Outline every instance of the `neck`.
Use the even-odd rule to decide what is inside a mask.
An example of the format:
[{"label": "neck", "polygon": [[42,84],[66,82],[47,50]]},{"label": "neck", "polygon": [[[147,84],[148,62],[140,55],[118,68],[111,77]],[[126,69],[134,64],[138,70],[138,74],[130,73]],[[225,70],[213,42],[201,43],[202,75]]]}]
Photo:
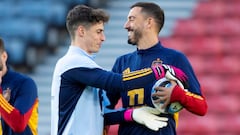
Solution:
[{"label": "neck", "polygon": [[146,39],[139,41],[139,42],[137,46],[138,49],[140,50],[144,50],[152,47],[159,42],[158,38],[154,38],[156,39]]}]

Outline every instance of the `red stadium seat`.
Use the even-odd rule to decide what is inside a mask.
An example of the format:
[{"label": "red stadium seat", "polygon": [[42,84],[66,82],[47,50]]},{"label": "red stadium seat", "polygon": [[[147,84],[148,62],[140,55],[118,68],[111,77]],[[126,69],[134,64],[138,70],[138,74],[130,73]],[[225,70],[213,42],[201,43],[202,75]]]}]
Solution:
[{"label": "red stadium seat", "polygon": [[240,73],[239,73],[235,75],[233,75],[230,77],[226,78],[225,82],[224,80],[223,82],[224,86],[223,86],[225,90],[229,92],[230,93],[238,95],[240,95],[240,89],[239,91],[240,87],[240,82],[239,84],[240,80]]},{"label": "red stadium seat", "polygon": [[239,16],[240,8],[240,1],[238,0],[228,0],[226,1],[225,1],[224,5],[225,9],[224,7],[225,16],[232,17],[239,17],[240,15]]},{"label": "red stadium seat", "polygon": [[225,92],[224,86],[225,86],[223,82],[224,80],[224,79],[220,77],[222,76],[214,75],[216,76],[210,75],[212,76],[208,76],[204,75],[206,76],[199,76],[199,81],[201,85],[203,91],[206,96],[210,97],[214,96],[213,97],[216,95],[219,95]]},{"label": "red stadium seat", "polygon": [[207,116],[202,117],[195,115],[188,113],[190,112],[184,112],[186,113],[190,116],[182,118],[181,119],[181,114],[180,117],[179,124],[177,128],[177,134],[180,135],[212,135],[216,135],[217,130],[218,128],[218,124],[215,117],[210,115],[205,115]]},{"label": "red stadium seat", "polygon": [[221,38],[217,36],[194,36],[196,37],[189,38],[189,43],[186,52],[196,55],[222,55],[224,51],[223,47],[223,43]]},{"label": "red stadium seat", "polygon": [[169,37],[171,38],[167,37],[163,38],[162,37],[159,39],[160,41],[165,47],[175,49],[179,51],[185,52],[186,50],[187,45],[186,45],[187,43],[183,38],[179,37]]},{"label": "red stadium seat", "polygon": [[212,18],[223,17],[224,13],[224,10],[222,10],[224,6],[223,3],[224,5],[224,3],[220,1],[210,2],[212,1],[208,2],[210,1],[206,2],[206,1],[204,2],[200,2],[197,6],[193,12],[194,12],[193,15],[198,18],[202,18],[207,19]]},{"label": "red stadium seat", "polygon": [[224,50],[227,56],[228,55],[232,55],[239,56],[240,54],[240,44],[239,46],[240,42],[239,37],[240,35],[236,36],[233,36],[225,38],[224,46]]},{"label": "red stadium seat", "polygon": [[240,26],[239,28],[240,19],[238,18],[222,18],[218,20],[217,21],[215,24],[220,24],[215,26],[219,26],[216,28],[216,32],[224,36],[229,36],[240,35]]},{"label": "red stadium seat", "polygon": [[240,63],[239,56],[233,55],[234,56],[229,55],[231,56],[226,56],[221,59],[221,64],[218,66],[215,67],[219,69],[221,68],[223,69],[217,71],[219,71],[219,74],[223,74],[229,76],[238,74],[239,76],[240,74]]},{"label": "red stadium seat", "polygon": [[[201,56],[199,59],[197,56],[193,56],[189,57],[193,64],[194,69],[197,69],[197,74],[206,75],[215,75],[224,76],[225,78],[230,76],[240,74],[240,70],[239,66],[240,66],[239,56],[235,55],[231,56],[232,55],[226,56],[219,56],[213,55],[210,57],[205,57]],[[194,59],[192,58],[197,57]]]},{"label": "red stadium seat", "polygon": [[204,65],[204,61],[205,61],[203,57],[194,55],[189,55],[188,58],[193,68],[197,75],[197,76],[200,75],[204,74],[205,70],[204,66],[200,66],[203,65]]},{"label": "red stadium seat", "polygon": [[239,135],[240,133],[240,117],[239,113],[234,115],[229,115],[221,118],[221,120],[219,120],[219,127],[218,134],[229,135]]},{"label": "red stadium seat", "polygon": [[180,36],[200,36],[204,35],[204,29],[205,31],[204,24],[201,19],[181,19],[183,20],[178,20],[173,31],[174,31],[173,35]]},{"label": "red stadium seat", "polygon": [[214,97],[213,96],[207,100],[209,111],[208,109],[208,113],[211,113],[217,115],[234,115],[239,113],[240,112],[240,108],[239,103],[238,96],[236,96],[232,94],[225,94],[221,95],[218,95]]}]

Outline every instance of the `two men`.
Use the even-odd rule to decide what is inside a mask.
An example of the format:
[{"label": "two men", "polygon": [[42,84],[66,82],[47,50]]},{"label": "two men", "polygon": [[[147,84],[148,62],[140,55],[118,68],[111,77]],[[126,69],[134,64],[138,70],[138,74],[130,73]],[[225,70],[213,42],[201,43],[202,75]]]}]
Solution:
[{"label": "two men", "polygon": [[[108,21],[109,17],[103,10],[90,8],[84,5],[77,5],[68,12],[66,23],[67,28],[70,35],[71,41],[68,51],[63,57],[59,59],[55,67],[52,83],[51,103],[51,135],[75,135],[79,134],[86,135],[101,135],[103,131],[103,119],[101,107],[101,101],[106,99],[100,99],[99,98],[104,98],[104,91],[97,89],[100,88],[109,91],[117,92],[118,91],[126,91],[140,87],[142,87],[163,77],[168,70],[161,65],[152,67],[146,67],[142,69],[138,69],[132,72],[121,74],[110,72],[104,70],[94,62],[94,54],[98,52],[102,43],[105,39],[104,30],[104,24]],[[143,115],[152,116],[151,119],[154,122],[166,125],[167,118],[163,118],[153,115],[151,111],[141,110],[137,111],[131,110],[129,113],[124,110],[125,115],[122,118],[126,121],[132,119],[141,124],[145,124],[145,120],[138,120],[142,118],[136,116]]]}]

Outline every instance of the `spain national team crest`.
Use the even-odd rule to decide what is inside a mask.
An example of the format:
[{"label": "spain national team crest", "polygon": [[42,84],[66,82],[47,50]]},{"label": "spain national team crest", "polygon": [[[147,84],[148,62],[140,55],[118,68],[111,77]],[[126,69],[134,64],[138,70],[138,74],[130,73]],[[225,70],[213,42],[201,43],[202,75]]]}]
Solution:
[{"label": "spain national team crest", "polygon": [[8,101],[10,101],[11,93],[11,89],[9,88],[5,89],[7,90],[3,90],[3,97]]},{"label": "spain national team crest", "polygon": [[153,67],[157,66],[161,66],[163,63],[163,62],[160,58],[156,58],[158,59],[153,61],[151,66]]}]

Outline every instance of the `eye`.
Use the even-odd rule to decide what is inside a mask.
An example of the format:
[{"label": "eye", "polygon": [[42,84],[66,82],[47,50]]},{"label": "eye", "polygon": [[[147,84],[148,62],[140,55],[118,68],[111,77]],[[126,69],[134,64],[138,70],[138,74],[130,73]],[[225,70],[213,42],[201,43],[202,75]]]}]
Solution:
[{"label": "eye", "polygon": [[128,18],[128,21],[134,21],[135,19],[135,17],[131,16]]},{"label": "eye", "polygon": [[103,30],[97,30],[98,35],[99,34],[103,33]]}]

